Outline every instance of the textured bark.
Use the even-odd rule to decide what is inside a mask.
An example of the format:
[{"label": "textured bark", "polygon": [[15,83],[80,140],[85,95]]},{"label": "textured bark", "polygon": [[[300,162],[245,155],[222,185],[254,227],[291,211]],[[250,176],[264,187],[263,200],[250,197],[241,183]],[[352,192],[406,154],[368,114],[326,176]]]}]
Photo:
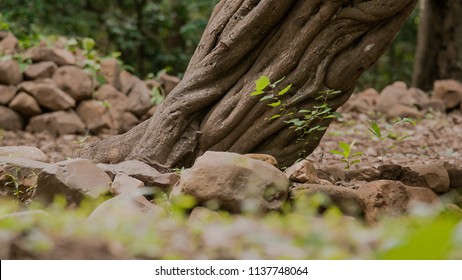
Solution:
[{"label": "textured bark", "polygon": [[425,0],[421,2],[421,20],[418,33],[418,41],[414,66],[413,79],[413,86],[426,90],[432,89],[434,81],[440,79],[454,79],[462,81],[462,21],[459,19],[462,14],[462,1],[458,0]]},{"label": "textured bark", "polygon": [[[314,132],[306,141],[300,141],[296,131],[284,122],[295,117],[300,109],[309,109],[316,105],[316,99],[322,91],[333,89],[343,92],[327,102],[335,110],[349,98],[361,73],[372,65],[388,47],[416,4],[417,0],[374,0],[370,1],[322,0],[222,0],[216,7],[182,81],[169,95],[156,111],[153,117],[125,134],[106,139],[91,146],[84,151],[83,156],[101,162],[117,162],[127,159],[137,159],[161,169],[176,166],[189,166],[195,158],[208,150],[248,153],[266,153],[275,156],[282,166],[292,164],[304,149],[308,154],[319,144],[323,131]],[[282,97],[286,107],[285,114],[281,118],[270,120],[271,116],[279,112],[279,108],[272,108],[251,94],[255,86],[254,82],[262,75],[268,75],[273,82],[285,76],[280,88],[292,83],[292,89]]]}]

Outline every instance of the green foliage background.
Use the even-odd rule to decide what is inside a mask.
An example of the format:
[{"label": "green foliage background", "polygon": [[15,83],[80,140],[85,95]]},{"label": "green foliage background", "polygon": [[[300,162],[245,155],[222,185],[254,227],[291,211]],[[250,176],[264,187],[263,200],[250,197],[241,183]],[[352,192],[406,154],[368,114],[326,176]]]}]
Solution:
[{"label": "green foliage background", "polygon": [[[46,35],[61,35],[79,37],[90,37],[96,40],[98,49],[106,53],[117,51],[122,51],[122,59],[127,65],[131,65],[130,70],[141,76],[156,72],[167,67],[172,67],[175,74],[180,74],[184,72],[190,58],[193,53],[215,4],[219,1],[217,0],[68,0],[1,0],[0,5],[0,10],[3,15],[3,20],[9,23],[11,31],[22,40],[26,46],[31,45],[38,41],[39,34]],[[419,16],[417,8],[397,37],[395,42],[388,52],[368,71],[360,78],[358,88],[374,87],[380,90],[387,85],[397,80],[403,80],[409,84],[411,80]],[[0,29],[6,29],[0,25]]]}]

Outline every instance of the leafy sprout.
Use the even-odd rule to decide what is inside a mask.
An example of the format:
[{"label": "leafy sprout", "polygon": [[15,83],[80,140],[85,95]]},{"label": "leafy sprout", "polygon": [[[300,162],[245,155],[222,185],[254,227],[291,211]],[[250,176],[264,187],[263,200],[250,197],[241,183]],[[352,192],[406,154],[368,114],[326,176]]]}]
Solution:
[{"label": "leafy sprout", "polygon": [[345,142],[339,142],[339,150],[330,150],[330,153],[341,156],[341,160],[345,165],[344,169],[349,171],[351,167],[356,164],[360,164],[361,160],[357,158],[364,154],[361,152],[353,152],[353,148],[355,144],[356,140],[354,140],[349,144]]}]

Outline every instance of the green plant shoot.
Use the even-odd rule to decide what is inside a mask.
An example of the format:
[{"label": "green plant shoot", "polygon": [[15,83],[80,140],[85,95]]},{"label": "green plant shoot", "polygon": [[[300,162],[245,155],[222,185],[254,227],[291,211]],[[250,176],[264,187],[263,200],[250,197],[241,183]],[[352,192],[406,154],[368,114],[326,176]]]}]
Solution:
[{"label": "green plant shoot", "polygon": [[330,150],[330,153],[341,156],[341,162],[345,163],[344,169],[346,170],[350,170],[350,168],[354,165],[359,164],[361,160],[357,158],[364,154],[361,152],[354,152],[353,154],[353,148],[355,144],[356,140],[353,140],[350,144],[343,142],[339,142],[339,150]]}]

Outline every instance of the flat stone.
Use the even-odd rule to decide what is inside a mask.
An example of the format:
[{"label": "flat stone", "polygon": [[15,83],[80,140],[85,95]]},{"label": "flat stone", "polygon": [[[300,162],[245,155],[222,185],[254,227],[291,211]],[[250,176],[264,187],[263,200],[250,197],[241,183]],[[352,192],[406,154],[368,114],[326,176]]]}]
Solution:
[{"label": "flat stone", "polygon": [[27,117],[31,117],[42,113],[42,111],[39,105],[35,99],[31,96],[25,92],[21,92],[16,95],[14,99],[10,102],[9,107],[20,113],[22,115]]},{"label": "flat stone", "polygon": [[109,112],[110,108],[104,106],[101,101],[93,100],[86,100],[81,102],[76,109],[76,112],[85,125],[87,129],[91,132],[96,134],[101,132],[105,129],[114,129],[116,124],[113,119],[111,114]]},{"label": "flat stone", "polygon": [[24,74],[25,77],[30,80],[35,80],[40,79],[51,78],[57,69],[58,67],[55,62],[49,61],[43,61],[45,62],[41,62],[29,65]]},{"label": "flat stone", "polygon": [[318,184],[321,182],[320,181],[316,173],[316,169],[312,163],[306,160],[303,160],[297,163],[296,163],[290,167],[284,172],[291,182],[304,183]]},{"label": "flat stone", "polygon": [[135,193],[145,187],[144,183],[141,181],[137,179],[123,173],[117,173],[117,174],[114,179],[111,186],[111,192],[115,195]]},{"label": "flat stone", "polygon": [[9,85],[18,85],[23,79],[21,70],[18,62],[14,60],[7,60],[5,61],[0,61],[0,84]]},{"label": "flat stone", "polygon": [[20,115],[13,110],[7,107],[1,106],[0,104],[0,129],[17,131],[22,130],[23,126],[23,121]]},{"label": "flat stone", "polygon": [[66,50],[62,49],[55,48],[39,47],[35,47],[30,50],[31,59],[34,63],[36,62],[51,61],[55,63],[59,66],[68,65],[72,65],[76,63],[75,56],[70,52]]},{"label": "flat stone", "polygon": [[71,96],[75,101],[79,101],[92,98],[92,96],[94,87],[93,80],[85,71],[78,67],[74,66],[62,66],[55,72],[52,79],[57,86],[62,90]]},{"label": "flat stone", "polygon": [[55,85],[51,83],[47,82],[25,82],[20,85],[20,90],[23,90],[28,93],[35,98],[38,104],[46,108],[56,111],[64,110],[75,107],[76,103],[74,99]]},{"label": "flat stone", "polygon": [[36,116],[31,118],[29,124],[26,129],[29,131],[34,132],[48,131],[53,134],[56,135],[79,134],[83,134],[85,131],[85,126],[78,116],[73,112],[58,111],[58,112],[49,113]]},{"label": "flat stone", "polygon": [[151,106],[150,100],[151,98],[150,91],[144,82],[138,78],[135,77],[135,82],[132,87],[128,94],[128,110],[134,114],[139,117],[147,112]]},{"label": "flat stone", "polygon": [[47,156],[39,148],[30,146],[3,146],[5,147],[0,147],[0,156],[17,157],[19,157],[31,159],[36,161],[45,162],[49,162],[49,160]]},{"label": "flat stone", "polygon": [[110,188],[111,180],[109,176],[90,161],[85,159],[72,159],[56,163],[46,168],[39,174],[37,184],[35,195],[36,198],[46,203],[51,203],[56,195],[63,195],[69,204],[78,204],[82,201],[84,197],[97,198],[110,192]]},{"label": "flat stone", "polygon": [[17,88],[14,86],[12,86],[0,85],[0,105],[7,105],[14,97],[16,93]]}]

